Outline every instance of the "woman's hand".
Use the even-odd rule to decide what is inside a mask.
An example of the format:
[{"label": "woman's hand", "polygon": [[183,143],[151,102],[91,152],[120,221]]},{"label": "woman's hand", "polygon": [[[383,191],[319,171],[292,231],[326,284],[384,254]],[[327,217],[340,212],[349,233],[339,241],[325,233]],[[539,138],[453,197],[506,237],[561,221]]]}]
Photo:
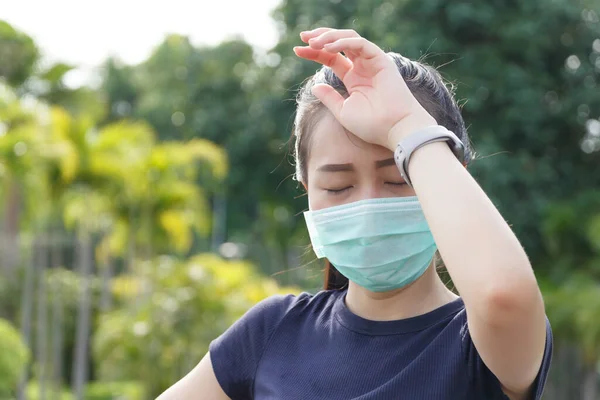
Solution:
[{"label": "woman's hand", "polygon": [[295,53],[300,57],[317,62],[332,68],[333,72],[342,80],[349,93],[349,97],[345,99],[332,87],[325,84],[316,85],[312,92],[332,113],[339,122],[348,130],[365,141],[389,148],[393,151],[400,140],[415,130],[437,124],[434,118],[419,104],[406,85],[393,59],[376,45],[361,37],[354,30],[338,30],[327,28],[320,28],[301,33],[301,38],[308,46],[294,48]]}]

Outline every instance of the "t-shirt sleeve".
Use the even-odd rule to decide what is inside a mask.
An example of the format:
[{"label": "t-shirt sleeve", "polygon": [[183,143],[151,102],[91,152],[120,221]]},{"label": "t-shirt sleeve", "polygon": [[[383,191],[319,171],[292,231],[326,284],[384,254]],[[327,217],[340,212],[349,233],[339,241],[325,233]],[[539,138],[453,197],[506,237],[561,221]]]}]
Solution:
[{"label": "t-shirt sleeve", "polygon": [[[507,399],[508,397],[504,396],[502,392],[500,383],[496,377],[487,367],[479,355],[472,341],[466,322],[463,337],[463,347],[466,352],[467,361],[470,378],[480,394],[489,399]],[[531,400],[541,400],[543,391],[547,378],[551,362],[553,349],[553,339],[552,332],[549,320],[546,317],[546,340],[544,353],[541,365],[537,376],[533,384]]]},{"label": "t-shirt sleeve", "polygon": [[219,383],[225,393],[233,400],[242,399],[251,399],[252,395],[254,378],[259,362],[270,338],[287,311],[298,298],[293,295],[276,295],[268,298],[258,303],[248,311],[219,337],[211,342],[209,346],[209,351],[214,372]]}]

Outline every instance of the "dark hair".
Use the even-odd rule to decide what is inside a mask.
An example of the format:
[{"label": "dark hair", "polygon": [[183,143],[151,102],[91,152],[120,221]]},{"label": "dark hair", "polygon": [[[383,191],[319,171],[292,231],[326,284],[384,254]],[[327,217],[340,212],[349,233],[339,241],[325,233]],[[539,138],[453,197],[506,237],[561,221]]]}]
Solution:
[{"label": "dark hair", "polygon": [[[394,60],[402,77],[410,90],[417,100],[435,119],[439,125],[443,126],[457,135],[465,145],[465,163],[469,162],[473,155],[466,128],[458,105],[453,96],[454,86],[444,81],[436,69],[423,63],[411,60],[396,53],[388,53]],[[307,184],[307,161],[310,155],[311,134],[316,124],[328,109],[312,94],[311,90],[314,85],[323,83],[331,86],[346,98],[348,94],[343,83],[333,72],[329,67],[324,66],[314,75],[307,80],[300,90],[297,99],[297,108],[293,131],[295,139],[294,155],[297,180]],[[325,275],[325,289],[338,289],[347,285],[347,280],[327,260]]]}]

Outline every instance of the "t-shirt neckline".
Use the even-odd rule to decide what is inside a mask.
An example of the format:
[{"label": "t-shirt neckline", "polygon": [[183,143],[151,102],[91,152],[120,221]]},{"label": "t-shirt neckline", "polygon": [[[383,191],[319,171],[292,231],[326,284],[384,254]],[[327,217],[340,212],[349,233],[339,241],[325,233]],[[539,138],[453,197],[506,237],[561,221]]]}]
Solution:
[{"label": "t-shirt neckline", "polygon": [[346,305],[345,301],[347,290],[343,290],[336,294],[336,298],[333,308],[334,315],[339,322],[341,324],[348,329],[360,333],[370,335],[390,335],[407,333],[420,331],[454,315],[464,308],[464,304],[462,298],[458,298],[442,306],[427,313],[413,317],[399,320],[383,321],[374,321],[363,318],[351,312]]}]

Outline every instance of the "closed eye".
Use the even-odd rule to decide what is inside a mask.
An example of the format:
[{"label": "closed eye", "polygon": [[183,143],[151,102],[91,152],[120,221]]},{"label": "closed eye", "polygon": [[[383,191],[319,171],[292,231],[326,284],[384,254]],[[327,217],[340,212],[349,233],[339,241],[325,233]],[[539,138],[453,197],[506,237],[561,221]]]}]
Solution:
[{"label": "closed eye", "polygon": [[328,193],[333,194],[340,194],[345,192],[352,188],[352,186],[347,186],[349,187],[346,187],[338,189],[325,189]]},{"label": "closed eye", "polygon": [[401,186],[406,185],[406,182],[402,181],[403,182],[385,182],[385,184],[387,184],[395,186]]}]

